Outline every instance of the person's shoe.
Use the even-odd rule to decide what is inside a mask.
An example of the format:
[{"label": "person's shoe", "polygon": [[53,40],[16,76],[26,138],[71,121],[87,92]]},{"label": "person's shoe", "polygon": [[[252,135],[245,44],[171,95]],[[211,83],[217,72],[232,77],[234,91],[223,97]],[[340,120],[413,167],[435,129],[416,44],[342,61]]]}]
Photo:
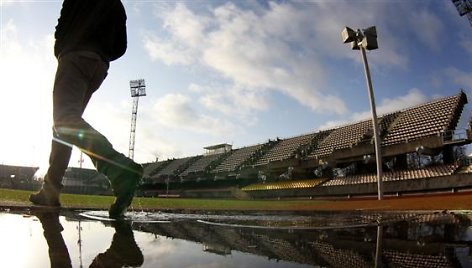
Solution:
[{"label": "person's shoe", "polygon": [[90,268],[113,267],[141,267],[145,261],[142,253],[134,238],[134,235],[130,223],[125,221],[115,221],[110,224],[116,229],[110,247],[103,253],[98,254],[90,266]]},{"label": "person's shoe", "polygon": [[114,194],[116,197],[114,203],[110,206],[109,213],[110,218],[118,219],[122,219],[127,209],[131,204],[136,190],[143,175],[143,168],[141,165],[134,162],[130,162],[123,170],[120,175],[115,178],[108,178],[110,179]]},{"label": "person's shoe", "polygon": [[33,204],[43,206],[56,207],[60,207],[61,205],[59,199],[59,195],[57,194],[52,194],[47,191],[43,188],[38,193],[32,194],[30,195],[29,199]]}]

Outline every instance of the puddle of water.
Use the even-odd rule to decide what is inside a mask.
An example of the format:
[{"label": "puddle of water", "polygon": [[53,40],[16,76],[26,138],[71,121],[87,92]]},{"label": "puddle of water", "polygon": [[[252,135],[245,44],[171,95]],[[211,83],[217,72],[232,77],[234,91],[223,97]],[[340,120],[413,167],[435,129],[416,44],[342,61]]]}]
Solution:
[{"label": "puddle of water", "polygon": [[[128,215],[135,221],[118,222],[91,220],[74,211],[37,211],[0,211],[0,253],[0,267],[211,267],[366,267],[471,267],[472,224],[468,216],[448,213],[422,214],[406,213],[384,214],[349,213],[322,213],[308,216],[292,215],[213,215],[154,213],[133,213]],[[106,212],[95,211],[87,213],[96,217],[106,216]]]}]

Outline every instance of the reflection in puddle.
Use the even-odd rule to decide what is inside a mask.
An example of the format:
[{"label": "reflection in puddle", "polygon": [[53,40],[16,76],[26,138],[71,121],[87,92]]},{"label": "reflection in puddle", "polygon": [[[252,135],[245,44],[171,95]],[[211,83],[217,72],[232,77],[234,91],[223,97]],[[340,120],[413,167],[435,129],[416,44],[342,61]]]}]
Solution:
[{"label": "reflection in puddle", "polygon": [[[314,266],[333,267],[472,267],[470,249],[472,229],[469,217],[465,214],[439,213],[398,213],[370,214],[358,212],[352,213],[320,213],[308,216],[292,215],[212,215],[153,213],[140,213],[130,214],[135,221],[117,222],[90,220],[73,211],[36,211],[20,211],[0,212],[0,249],[2,253],[0,267],[49,267],[99,267],[310,267]],[[88,212],[100,216],[102,212]]]}]

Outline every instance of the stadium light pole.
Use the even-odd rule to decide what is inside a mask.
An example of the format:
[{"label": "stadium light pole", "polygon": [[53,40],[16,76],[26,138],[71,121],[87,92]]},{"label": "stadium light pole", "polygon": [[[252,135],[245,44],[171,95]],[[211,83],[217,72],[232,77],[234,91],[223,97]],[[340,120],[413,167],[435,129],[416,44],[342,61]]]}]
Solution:
[{"label": "stadium light pole", "polygon": [[136,124],[138,108],[139,101],[139,97],[146,96],[146,91],[145,80],[143,79],[140,79],[136,80],[131,80],[130,83],[130,88],[131,96],[133,99],[133,103],[131,123],[130,137],[129,146],[129,158],[134,159],[135,142],[136,130]]},{"label": "stadium light pole", "polygon": [[383,174],[382,167],[381,144],[378,127],[375,100],[369,66],[366,54],[366,50],[373,50],[378,48],[377,38],[377,34],[375,26],[362,30],[359,29],[356,31],[348,27],[344,28],[341,33],[343,43],[350,43],[353,50],[360,50],[363,62],[365,73],[372,116],[372,121],[373,127],[375,148],[377,172],[378,190],[378,200],[383,200]]}]

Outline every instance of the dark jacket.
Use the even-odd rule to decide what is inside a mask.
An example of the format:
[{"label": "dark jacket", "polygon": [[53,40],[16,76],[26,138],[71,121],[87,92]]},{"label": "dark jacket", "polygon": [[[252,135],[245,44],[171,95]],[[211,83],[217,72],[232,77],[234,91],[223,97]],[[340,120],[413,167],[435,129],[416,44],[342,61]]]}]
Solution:
[{"label": "dark jacket", "polygon": [[97,52],[105,61],[112,61],[117,59],[125,53],[127,46],[126,23],[126,15],[125,10],[120,0],[64,0],[55,33],[56,40],[54,50],[55,56],[58,57],[62,54],[72,51],[83,50]]}]

